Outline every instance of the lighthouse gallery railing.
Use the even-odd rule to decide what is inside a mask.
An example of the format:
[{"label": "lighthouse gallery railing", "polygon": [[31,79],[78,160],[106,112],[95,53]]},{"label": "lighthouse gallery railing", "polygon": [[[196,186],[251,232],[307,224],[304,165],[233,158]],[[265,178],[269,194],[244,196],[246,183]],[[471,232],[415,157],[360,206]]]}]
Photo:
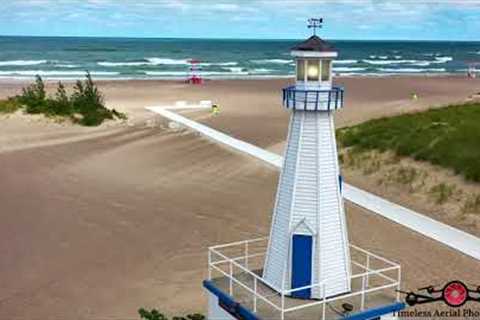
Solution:
[{"label": "lighthouse gallery railing", "polygon": [[[364,311],[366,298],[368,294],[388,289],[400,290],[401,274],[401,266],[396,263],[351,244],[350,248],[352,255],[356,252],[364,256],[364,264],[352,259],[350,264],[365,271],[351,275],[350,280],[361,279],[361,289],[343,295],[315,300],[304,300],[305,303],[298,304],[298,299],[294,299],[298,305],[287,306],[286,299],[293,292],[320,287],[324,292],[328,280],[305,287],[292,289],[278,288],[261,277],[258,269],[251,265],[251,261],[260,259],[262,264],[265,255],[268,238],[254,239],[210,247],[208,253],[208,280],[212,282],[214,271],[221,275],[228,286],[225,292],[234,298],[234,286],[236,285],[249,293],[253,312],[257,312],[258,301],[262,301],[281,314],[281,319],[283,320],[286,313],[297,311],[307,308],[320,307],[322,311],[322,319],[326,319],[326,305],[329,303],[354,297],[360,297],[360,310]],[[369,286],[373,276],[383,279],[387,283],[374,287]],[[386,266],[379,268],[372,268],[373,260],[381,262]],[[399,302],[400,296],[397,290],[394,302]],[[392,271],[396,276],[391,276]]]},{"label": "lighthouse gallery railing", "polygon": [[335,110],[343,107],[344,95],[344,88],[336,86],[329,89],[302,89],[295,86],[290,86],[283,89],[283,105],[287,108],[306,110]]}]

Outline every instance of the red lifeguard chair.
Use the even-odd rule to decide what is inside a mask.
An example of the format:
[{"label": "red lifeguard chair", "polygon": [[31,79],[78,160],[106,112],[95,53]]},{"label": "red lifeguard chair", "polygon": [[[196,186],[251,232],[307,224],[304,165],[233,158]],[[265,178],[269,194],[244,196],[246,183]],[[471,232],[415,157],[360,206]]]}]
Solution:
[{"label": "red lifeguard chair", "polygon": [[200,62],[200,61],[195,59],[191,59],[190,61],[189,59],[190,66],[189,68],[190,74],[187,80],[187,83],[198,85],[203,83],[203,79],[200,74],[201,69]]}]

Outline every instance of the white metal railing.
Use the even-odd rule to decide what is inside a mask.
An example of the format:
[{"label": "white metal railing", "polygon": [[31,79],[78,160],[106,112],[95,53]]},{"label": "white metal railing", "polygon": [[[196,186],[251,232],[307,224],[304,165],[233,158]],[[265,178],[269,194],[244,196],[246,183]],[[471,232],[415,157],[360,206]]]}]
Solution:
[{"label": "white metal railing", "polygon": [[[351,275],[349,281],[361,279],[361,289],[339,296],[325,298],[326,287],[329,279],[305,287],[290,289],[286,289],[283,283],[281,289],[270,283],[258,275],[249,267],[252,260],[260,258],[265,256],[269,238],[259,238],[210,247],[208,253],[208,278],[212,281],[212,275],[214,271],[219,273],[227,279],[229,295],[234,296],[233,288],[234,284],[240,286],[252,295],[253,312],[257,312],[258,300],[262,301],[281,313],[281,319],[283,320],[286,313],[314,307],[322,307],[322,319],[325,319],[327,303],[354,297],[360,297],[360,309],[364,311],[367,294],[388,289],[400,289],[401,275],[401,266],[396,263],[354,245],[350,244],[351,253],[359,253],[365,257],[365,264],[352,260],[351,264],[365,272]],[[319,287],[322,299],[318,300],[305,300],[303,304],[287,307],[285,298],[295,292]],[[381,286],[370,287],[371,279],[376,276],[384,280]],[[274,293],[267,295],[261,293],[259,289],[260,285],[273,289]],[[381,268],[373,269],[371,264],[375,260],[384,264]],[[234,273],[234,268],[238,269],[251,280],[242,279],[238,273]],[[225,252],[232,249],[236,252],[232,255]],[[399,292],[397,291],[395,301],[399,301]],[[228,266],[228,271],[223,270],[221,266]],[[385,274],[395,272],[395,276]],[[256,246],[256,250],[252,250],[252,246]],[[239,250],[242,254],[238,255]]]}]

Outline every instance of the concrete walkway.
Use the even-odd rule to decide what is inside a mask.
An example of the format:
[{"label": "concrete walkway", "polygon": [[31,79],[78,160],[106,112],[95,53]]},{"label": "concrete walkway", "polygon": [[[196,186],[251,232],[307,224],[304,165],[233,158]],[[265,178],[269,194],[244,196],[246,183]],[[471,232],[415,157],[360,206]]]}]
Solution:
[{"label": "concrete walkway", "polygon": [[[344,198],[351,202],[401,225],[474,258],[480,261],[480,239],[467,233],[409,209],[396,204],[370,193],[345,183],[344,186]],[[283,164],[283,157],[271,152],[248,143],[234,138],[214,129],[182,116],[169,110],[184,109],[209,108],[203,105],[177,105],[171,106],[161,106],[147,107],[145,108],[173,121],[188,127],[204,135],[213,140],[226,145],[264,161],[277,168],[281,168]]]}]

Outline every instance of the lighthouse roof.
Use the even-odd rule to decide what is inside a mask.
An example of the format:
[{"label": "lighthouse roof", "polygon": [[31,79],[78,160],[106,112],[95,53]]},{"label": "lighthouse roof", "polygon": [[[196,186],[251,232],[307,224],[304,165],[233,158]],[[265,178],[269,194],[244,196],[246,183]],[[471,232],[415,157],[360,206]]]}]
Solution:
[{"label": "lighthouse roof", "polygon": [[302,42],[293,47],[292,50],[297,51],[304,51],[325,52],[336,52],[336,49],[329,43],[323,40],[314,34],[313,36]]}]

